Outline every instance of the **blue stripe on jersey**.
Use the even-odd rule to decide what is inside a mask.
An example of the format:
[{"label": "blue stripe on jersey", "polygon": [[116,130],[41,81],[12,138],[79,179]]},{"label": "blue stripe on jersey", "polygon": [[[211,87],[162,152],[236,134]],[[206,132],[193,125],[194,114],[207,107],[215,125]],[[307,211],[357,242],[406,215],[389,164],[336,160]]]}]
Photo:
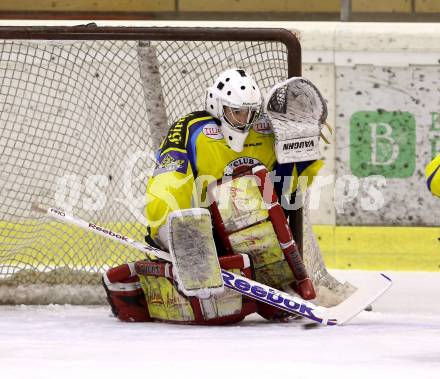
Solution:
[{"label": "blue stripe on jersey", "polygon": [[436,174],[439,170],[440,168],[440,164],[429,177],[427,181],[427,186],[430,191],[431,191],[431,184],[432,180]]},{"label": "blue stripe on jersey", "polygon": [[301,176],[301,175],[305,169],[315,162],[315,160],[313,160],[309,161],[297,162],[296,165],[298,176],[298,177]]},{"label": "blue stripe on jersey", "polygon": [[189,129],[189,136],[187,146],[187,152],[193,173],[194,178],[196,178],[198,173],[197,172],[196,157],[197,159],[196,145],[196,141],[198,137],[202,131],[204,126],[210,124],[216,124],[214,120],[210,119],[211,120],[204,120],[196,123],[192,125]]},{"label": "blue stripe on jersey", "polygon": [[286,188],[290,189],[290,187],[292,179],[294,163],[288,163],[282,164],[276,163],[276,164],[274,168],[276,176],[280,176],[282,181],[278,181],[274,183],[274,185],[275,191],[279,199],[281,199],[282,191],[284,184],[285,180],[289,180],[289,183],[286,184]]}]

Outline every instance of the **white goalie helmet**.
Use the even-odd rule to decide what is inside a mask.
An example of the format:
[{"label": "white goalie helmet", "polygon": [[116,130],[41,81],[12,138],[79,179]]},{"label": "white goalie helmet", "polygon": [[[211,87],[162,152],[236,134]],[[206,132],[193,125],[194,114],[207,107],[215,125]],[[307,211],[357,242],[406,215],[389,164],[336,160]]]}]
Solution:
[{"label": "white goalie helmet", "polygon": [[208,113],[221,122],[221,130],[226,142],[233,151],[240,152],[243,150],[245,141],[250,129],[254,123],[259,117],[262,107],[262,98],[261,93],[255,81],[242,69],[235,68],[227,70],[221,73],[213,85],[206,90],[205,109]]}]

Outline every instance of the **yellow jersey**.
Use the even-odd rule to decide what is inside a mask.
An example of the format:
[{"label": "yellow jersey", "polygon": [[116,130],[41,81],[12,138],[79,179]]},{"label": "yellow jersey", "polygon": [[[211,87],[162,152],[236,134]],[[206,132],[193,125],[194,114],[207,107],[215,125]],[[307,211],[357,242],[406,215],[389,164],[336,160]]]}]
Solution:
[{"label": "yellow jersey", "polygon": [[189,114],[181,118],[172,125],[157,154],[157,161],[155,170],[147,185],[146,217],[148,221],[148,232],[150,237],[155,240],[160,227],[166,223],[168,214],[175,210],[196,207],[208,207],[205,197],[207,186],[212,182],[243,168],[257,164],[263,164],[270,171],[274,171],[281,180],[274,183],[278,195],[290,193],[296,189],[297,180],[298,176],[307,176],[309,185],[323,164],[321,160],[287,164],[278,164],[273,149],[274,138],[273,133],[267,123],[256,123],[250,131],[246,139],[244,148],[242,152],[236,152],[229,147],[223,137],[218,121],[203,110]]},{"label": "yellow jersey", "polygon": [[431,192],[433,194],[439,197],[440,197],[440,155],[439,153],[426,167],[425,173],[426,175],[426,180],[428,188]]}]

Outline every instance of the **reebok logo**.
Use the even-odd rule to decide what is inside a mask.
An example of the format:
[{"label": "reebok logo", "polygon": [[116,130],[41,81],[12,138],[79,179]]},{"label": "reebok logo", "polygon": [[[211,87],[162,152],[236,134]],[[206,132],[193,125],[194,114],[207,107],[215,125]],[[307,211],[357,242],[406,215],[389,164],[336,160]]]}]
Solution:
[{"label": "reebok logo", "polygon": [[103,228],[95,224],[91,223],[88,224],[89,228],[96,230],[102,233],[107,234],[120,240],[128,242],[127,237],[117,234],[109,230]]},{"label": "reebok logo", "polygon": [[[305,304],[297,303],[290,299],[282,296],[282,293],[276,292],[272,289],[266,290],[265,288],[236,277],[232,273],[222,270],[222,275],[225,286],[250,297],[285,310],[291,313],[292,311],[298,314],[302,314],[308,318],[316,321],[322,323],[322,319],[314,315],[314,310],[312,307]],[[334,324],[333,320],[328,320],[328,325],[332,325]]]}]

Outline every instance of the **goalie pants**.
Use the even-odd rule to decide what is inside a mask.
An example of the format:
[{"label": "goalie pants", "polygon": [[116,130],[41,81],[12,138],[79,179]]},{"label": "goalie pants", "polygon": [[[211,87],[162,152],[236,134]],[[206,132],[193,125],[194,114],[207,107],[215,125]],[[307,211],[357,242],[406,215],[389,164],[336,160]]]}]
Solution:
[{"label": "goalie pants", "polygon": [[[173,279],[171,263],[161,261],[150,261],[146,260],[122,265],[111,269],[103,275],[103,284],[107,294],[107,299],[114,315],[122,321],[142,322],[155,321],[160,321],[187,324],[206,325],[219,325],[236,323],[243,320],[245,316],[257,311],[257,303],[227,288],[222,295],[204,299],[184,296],[178,289]],[[220,266],[225,269],[250,278],[253,277],[251,267],[245,267],[242,255],[230,255],[219,258]]]}]

